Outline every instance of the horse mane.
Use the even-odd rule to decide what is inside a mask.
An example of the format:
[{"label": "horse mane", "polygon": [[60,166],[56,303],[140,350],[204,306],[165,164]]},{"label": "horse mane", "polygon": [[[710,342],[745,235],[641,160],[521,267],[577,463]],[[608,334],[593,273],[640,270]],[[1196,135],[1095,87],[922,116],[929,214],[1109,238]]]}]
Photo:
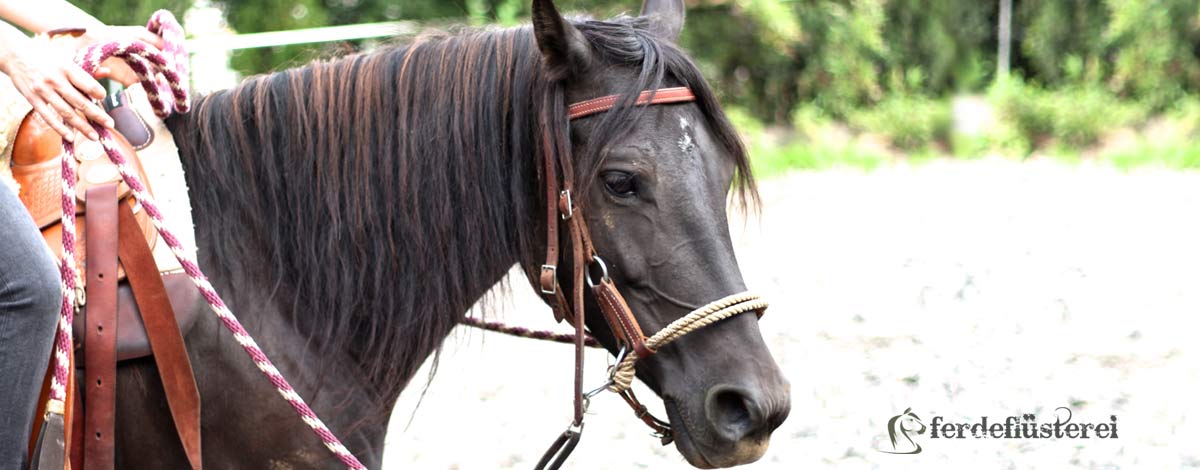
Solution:
[{"label": "horse mane", "polygon": [[[248,79],[234,88],[197,99],[192,113],[169,120],[186,167],[196,219],[209,222],[196,227],[217,273],[229,274],[246,269],[272,289],[269,293],[299,331],[323,352],[348,352],[381,398],[378,407],[390,407],[394,398],[482,292],[517,261],[532,263],[542,246],[541,133],[544,125],[557,149],[571,148],[563,84],[547,79],[531,27],[427,35],[408,45],[397,45]],[[745,150],[695,65],[675,46],[655,36],[645,19],[622,17],[607,21],[575,22],[606,64],[638,70],[638,81],[629,84],[626,103],[601,119],[594,148],[574,156],[580,195],[598,170],[605,146],[630,130],[639,109],[629,106],[637,92],[668,82],[691,86],[717,140],[736,160],[742,196],[754,192]]]}]

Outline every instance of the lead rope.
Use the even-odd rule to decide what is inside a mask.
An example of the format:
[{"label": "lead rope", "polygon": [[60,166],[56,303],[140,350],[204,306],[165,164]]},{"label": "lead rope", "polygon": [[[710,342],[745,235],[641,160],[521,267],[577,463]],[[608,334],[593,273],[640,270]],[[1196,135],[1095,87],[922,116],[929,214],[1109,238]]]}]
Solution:
[{"label": "lead rope", "polygon": [[[356,470],[365,468],[326,426],[280,373],[222,300],[190,254],[167,227],[158,206],[115,145],[108,129],[93,122],[92,126],[99,135],[101,145],[173,253],[216,315],[276,389],[335,456],[349,468]],[[116,57],[124,59],[138,76],[156,115],[164,119],[173,112],[184,113],[190,108],[190,97],[184,85],[188,76],[188,57],[183,48],[184,33],[174,16],[169,11],[159,10],[150,19],[147,28],[164,39],[164,48],[161,52],[140,42],[123,41],[89,46],[76,56],[76,61],[87,73],[94,74],[105,59]],[[52,381],[47,409],[60,414],[64,407],[72,341],[71,325],[74,318],[77,268],[75,264],[76,237],[75,214],[75,146],[64,138],[63,145],[66,155],[62,160],[63,255],[61,265],[63,300],[55,351],[55,371]],[[171,93],[163,94],[164,83]]]},{"label": "lead rope", "polygon": [[[468,316],[460,320],[461,324],[483,330],[496,332],[511,336],[548,341],[567,344],[574,344],[576,335],[568,333],[559,333],[543,330],[534,330],[517,326],[511,326],[501,322],[490,321]],[[591,335],[585,335],[585,346],[593,348],[603,348]]]},{"label": "lead rope", "polygon": [[[645,340],[646,348],[655,351],[687,334],[722,320],[747,312],[763,312],[770,304],[760,296],[749,291],[724,297],[699,308],[676,320]],[[636,417],[653,429],[664,445],[669,444],[673,438],[669,424],[654,417],[633,393],[631,386],[636,374],[635,365],[640,358],[636,352],[622,349],[618,354],[616,363],[609,368],[607,381],[604,385],[585,394],[584,411],[591,399],[602,391],[607,390],[617,393],[634,410]],[[576,335],[533,330],[467,317],[461,321],[464,325],[518,337],[574,344]],[[534,468],[558,469],[579,441],[579,432],[583,427],[574,423],[558,438]],[[591,335],[584,335],[588,347],[601,347]]]}]

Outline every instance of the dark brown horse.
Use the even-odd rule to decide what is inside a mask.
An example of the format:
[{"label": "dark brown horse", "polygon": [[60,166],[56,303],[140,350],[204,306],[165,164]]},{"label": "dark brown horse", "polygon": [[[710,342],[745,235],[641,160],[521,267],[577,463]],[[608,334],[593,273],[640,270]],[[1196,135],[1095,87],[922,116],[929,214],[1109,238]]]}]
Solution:
[{"label": "dark brown horse", "polygon": [[[646,331],[656,331],[695,307],[745,289],[731,245],[726,216],[727,195],[733,186],[743,199],[755,197],[745,150],[693,62],[673,43],[683,23],[683,0],[647,0],[642,16],[599,21],[564,21],[549,0],[534,0],[535,26],[426,37],[415,42],[250,79],[236,88],[198,99],[192,113],[171,118],[192,193],[201,265],[259,343],[335,433],[371,468],[380,467],[388,419],[396,398],[472,305],[515,265],[538,266],[545,248],[539,114],[555,117],[545,124],[552,135],[572,142],[579,188],[597,249],[609,257],[610,273]],[[688,335],[638,364],[638,376],[664,399],[680,453],[696,467],[725,467],[755,461],[765,453],[770,434],[789,413],[789,386],[763,343],[755,315],[741,315]],[[325,468],[339,465],[262,376],[215,318],[206,313],[186,338],[202,396],[204,462],[211,468]],[[125,468],[183,468],[186,464],[152,366],[144,360],[121,365],[118,411],[118,466]],[[606,114],[567,124],[566,103],[617,93],[629,95],[662,86],[690,86],[698,98],[694,103],[614,109]],[[588,326],[609,349],[615,344],[594,304],[587,305]],[[486,415],[465,425],[488,426]]]}]

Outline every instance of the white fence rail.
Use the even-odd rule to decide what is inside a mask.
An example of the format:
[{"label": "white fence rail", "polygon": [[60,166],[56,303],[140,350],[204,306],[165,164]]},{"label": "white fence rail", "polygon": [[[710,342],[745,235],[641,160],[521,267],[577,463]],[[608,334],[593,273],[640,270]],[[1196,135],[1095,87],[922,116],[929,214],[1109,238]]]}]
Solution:
[{"label": "white fence rail", "polygon": [[415,34],[418,30],[418,23],[403,21],[391,22],[369,23],[282,31],[216,36],[191,39],[187,41],[188,50],[197,53],[212,51],[229,51],[245,49],[365,39]]},{"label": "white fence rail", "polygon": [[419,23],[408,21],[385,22],[312,28],[293,30],[243,34],[236,34],[225,25],[223,11],[203,1],[185,14],[185,23],[193,38],[187,41],[186,46],[191,53],[193,89],[201,94],[235,86],[241,77],[230,67],[230,59],[234,51],[257,48],[367,39],[412,35],[420,31]]}]

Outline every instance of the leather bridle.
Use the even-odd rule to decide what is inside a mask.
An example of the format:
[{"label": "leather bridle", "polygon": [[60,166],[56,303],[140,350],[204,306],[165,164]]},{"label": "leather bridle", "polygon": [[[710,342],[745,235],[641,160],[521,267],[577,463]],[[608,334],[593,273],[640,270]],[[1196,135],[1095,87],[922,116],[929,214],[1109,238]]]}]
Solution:
[{"label": "leather bridle", "polygon": [[[546,192],[546,259],[539,271],[526,266],[530,281],[537,279],[535,287],[553,310],[557,321],[567,320],[575,328],[574,416],[570,426],[554,443],[538,463],[537,468],[559,468],[580,440],[584,415],[590,398],[606,389],[616,391],[665,445],[674,440],[670,424],[653,416],[634,394],[628,384],[631,379],[633,363],[656,353],[655,345],[662,345],[688,332],[726,317],[754,310],[760,315],[766,304],[753,295],[743,294],[728,297],[696,311],[655,335],[651,344],[622,296],[609,277],[604,260],[597,254],[580,207],[574,205],[574,173],[569,148],[557,148],[547,125],[548,117],[543,115],[543,139],[541,156]],[[584,282],[591,288],[596,301],[620,348],[615,365],[610,369],[608,383],[586,394],[583,389],[583,357],[586,337],[584,315]],[[573,263],[572,296],[569,303],[558,283],[557,269],[560,261],[559,221],[567,225]],[[691,102],[697,99],[689,87],[677,87],[642,91],[633,105],[644,106]],[[610,95],[572,104],[567,109],[568,120],[584,118],[617,107],[622,95]],[[600,270],[599,280],[595,280],[590,271],[593,267]],[[618,371],[628,378],[617,380]]]}]

